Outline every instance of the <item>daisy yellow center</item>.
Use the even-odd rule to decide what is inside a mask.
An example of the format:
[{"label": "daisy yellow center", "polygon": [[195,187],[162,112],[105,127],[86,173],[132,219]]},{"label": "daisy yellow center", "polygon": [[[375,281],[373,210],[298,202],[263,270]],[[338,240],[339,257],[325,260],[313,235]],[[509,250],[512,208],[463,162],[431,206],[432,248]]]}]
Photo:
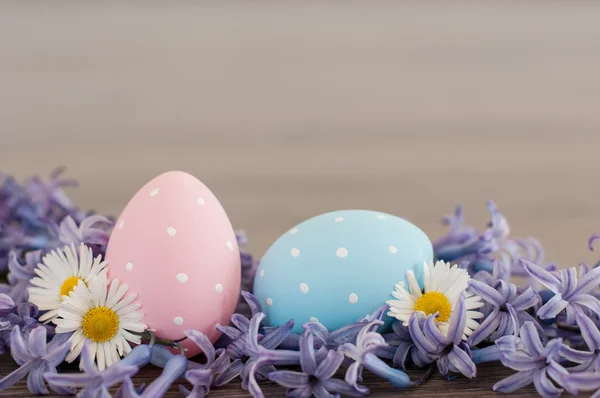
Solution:
[{"label": "daisy yellow center", "polygon": [[97,343],[100,343],[108,341],[114,337],[117,333],[119,325],[119,320],[117,314],[112,310],[106,307],[97,307],[89,310],[83,318],[82,327],[84,335],[89,339]]},{"label": "daisy yellow center", "polygon": [[63,301],[63,296],[69,296],[70,294],[78,284],[81,279],[75,276],[73,276],[64,280],[63,283],[60,288],[59,295],[60,301]]},{"label": "daisy yellow center", "polygon": [[451,309],[451,304],[445,295],[439,292],[432,292],[426,293],[420,296],[415,303],[414,308],[416,310],[424,312],[428,316],[439,312],[436,322],[446,322],[450,318],[452,307]]}]

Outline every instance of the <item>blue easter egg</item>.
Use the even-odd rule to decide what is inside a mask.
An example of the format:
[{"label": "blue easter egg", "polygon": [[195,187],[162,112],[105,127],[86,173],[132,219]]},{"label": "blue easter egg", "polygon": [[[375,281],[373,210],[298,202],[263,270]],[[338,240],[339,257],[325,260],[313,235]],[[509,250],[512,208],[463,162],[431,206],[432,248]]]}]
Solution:
[{"label": "blue easter egg", "polygon": [[405,280],[405,271],[414,270],[418,280],[422,280],[423,261],[429,262],[433,260],[433,247],[427,235],[415,225],[399,217],[379,212],[363,210],[345,210],[323,214],[304,221],[285,233],[267,250],[258,267],[254,284],[254,294],[261,303],[266,316],[265,322],[273,327],[281,325],[294,318],[294,332],[302,333],[302,325],[310,321],[318,320],[331,331],[356,321],[380,308],[391,296],[395,284]]}]

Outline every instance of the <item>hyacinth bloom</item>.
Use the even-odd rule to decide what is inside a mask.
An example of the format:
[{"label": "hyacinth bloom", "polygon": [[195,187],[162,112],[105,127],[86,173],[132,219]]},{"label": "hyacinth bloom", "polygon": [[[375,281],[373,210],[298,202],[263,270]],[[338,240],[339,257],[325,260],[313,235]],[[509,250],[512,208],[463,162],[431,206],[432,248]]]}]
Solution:
[{"label": "hyacinth bloom", "polygon": [[519,337],[513,336],[505,336],[498,339],[495,344],[501,350],[501,361],[503,365],[519,372],[500,381],[493,386],[493,391],[506,392],[512,392],[532,383],[540,395],[544,397],[559,397],[564,390],[556,386],[561,384],[562,376],[558,369],[561,369],[560,362],[566,359],[572,362],[581,363],[589,361],[592,353],[576,351],[563,344],[563,340],[559,338],[553,339],[544,344],[532,322],[525,322],[520,329]]},{"label": "hyacinth bloom", "polygon": [[531,321],[535,322],[534,318],[525,311],[537,304],[539,300],[538,295],[530,288],[518,295],[518,289],[514,284],[501,280],[495,280],[491,286],[476,280],[471,280],[469,283],[470,288],[480,297],[492,306],[492,311],[487,317],[468,339],[468,344],[473,346],[478,344],[488,337],[495,339],[505,335],[514,333],[526,321]]},{"label": "hyacinth bloom", "polygon": [[91,350],[91,343],[87,342],[82,349],[80,367],[83,372],[79,373],[47,373],[43,375],[53,389],[62,388],[83,387],[78,396],[101,397],[110,397],[109,388],[121,382],[134,376],[139,370],[139,368],[149,363],[151,356],[151,348],[146,345],[140,345],[134,348],[126,358],[102,371],[98,369],[94,362],[94,354]]},{"label": "hyacinth bloom", "polygon": [[[56,373],[56,367],[63,362],[69,349],[68,335],[57,335],[47,344],[47,332],[45,327],[39,326],[35,328],[24,338],[19,327],[15,326],[11,334],[11,353],[13,358],[20,367],[0,380],[0,390],[6,389],[28,375],[27,385],[32,394],[38,395],[43,394],[48,394],[49,390],[46,386],[43,376],[45,372]],[[73,388],[56,386],[52,389],[60,394],[68,394],[73,393]]]},{"label": "hyacinth bloom", "polygon": [[476,367],[472,359],[472,355],[469,346],[462,341],[464,330],[468,319],[465,295],[461,295],[450,319],[447,333],[442,333],[436,325],[435,315],[431,315],[426,318],[421,314],[415,313],[411,318],[409,324],[409,332],[416,347],[420,352],[422,358],[427,358],[431,361],[436,361],[438,369],[441,373],[445,375],[449,372],[460,373],[469,378],[476,377]]},{"label": "hyacinth bloom", "polygon": [[301,367],[301,371],[280,370],[269,373],[269,380],[287,388],[286,394],[291,397],[308,397],[313,395],[319,397],[331,397],[335,394],[341,393],[345,395],[354,396],[362,395],[347,383],[343,380],[333,378],[342,363],[344,356],[341,352],[334,350],[329,350],[325,356],[315,354],[314,338],[311,330],[305,330],[300,339],[300,344],[299,359]]},{"label": "hyacinth bloom", "polygon": [[457,206],[454,215],[445,217],[443,223],[450,226],[450,233],[434,243],[434,252],[437,259],[461,264],[474,272],[481,270],[491,271],[495,260],[498,261],[515,275],[525,275],[518,259],[523,258],[540,263],[543,259],[544,253],[540,243],[532,238],[519,239],[510,238],[510,228],[506,219],[493,201],[488,201],[487,206],[491,216],[491,220],[485,230],[481,234],[473,227],[464,223],[464,214],[461,206]]},{"label": "hyacinth bloom", "polygon": [[551,319],[555,318],[564,311],[565,313],[565,322],[569,325],[575,325],[575,317],[577,313],[594,313],[600,316],[600,301],[590,293],[600,285],[600,267],[591,270],[586,273],[586,267],[580,267],[579,278],[576,268],[563,269],[553,274],[541,267],[526,260],[521,260],[523,266],[530,275],[553,292],[554,296],[537,311],[537,316],[541,319]]},{"label": "hyacinth bloom", "polygon": [[217,358],[217,352],[206,335],[196,330],[186,330],[185,336],[191,340],[200,347],[206,359],[206,363],[194,365],[185,374],[186,380],[192,384],[192,390],[188,391],[182,387],[181,389],[186,396],[191,396],[197,398],[203,397],[208,394],[214,379],[214,375],[225,371],[229,365],[229,359],[223,349]]},{"label": "hyacinth bloom", "polygon": [[94,249],[94,255],[103,254],[110,236],[109,231],[113,226],[113,222],[104,216],[97,215],[93,215],[83,219],[78,226],[76,222],[71,216],[67,216],[61,221],[58,232],[60,241],[64,244],[77,246],[83,244]]}]

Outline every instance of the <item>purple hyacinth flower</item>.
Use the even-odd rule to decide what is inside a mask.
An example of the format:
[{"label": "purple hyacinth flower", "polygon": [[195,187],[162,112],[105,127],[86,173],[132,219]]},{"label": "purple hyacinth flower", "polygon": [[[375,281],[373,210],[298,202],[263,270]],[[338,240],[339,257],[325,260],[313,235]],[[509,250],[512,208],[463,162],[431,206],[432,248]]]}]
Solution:
[{"label": "purple hyacinth flower", "polygon": [[407,365],[411,362],[422,369],[433,361],[423,354],[415,345],[410,334],[408,327],[404,326],[402,321],[396,321],[392,325],[392,332],[383,335],[384,339],[388,345],[387,347],[382,347],[376,351],[376,355],[382,358],[393,360],[393,366],[406,371]]},{"label": "purple hyacinth flower", "polygon": [[11,287],[10,295],[15,302],[20,303],[28,301],[28,293],[27,289],[30,285],[30,280],[36,276],[35,271],[37,264],[41,262],[41,256],[42,252],[38,250],[35,251],[30,251],[25,254],[25,263],[21,264],[18,260],[16,252],[12,250],[9,254],[8,266],[9,272],[7,278]]},{"label": "purple hyacinth flower", "polygon": [[0,294],[0,317],[4,317],[8,315],[9,314],[15,313],[16,307],[14,300],[9,296],[5,294],[1,293]]},{"label": "purple hyacinth flower", "polygon": [[374,331],[384,323],[378,319],[364,325],[357,337],[355,344],[347,343],[339,347],[339,351],[354,361],[347,369],[345,377],[346,382],[357,391],[363,394],[369,394],[368,388],[358,385],[358,381],[361,380],[362,369],[365,368],[377,375],[388,380],[395,386],[401,388],[405,388],[411,385],[410,378],[401,370],[392,368],[374,354],[377,350],[388,345],[382,335]]},{"label": "purple hyacinth flower", "polygon": [[[218,326],[216,327],[232,341],[227,346],[225,351],[230,361],[229,365],[214,379],[214,386],[222,386],[238,376],[242,377],[242,388],[248,389],[249,377],[250,370],[256,358],[253,357],[254,352],[250,349],[253,337],[260,346],[269,349],[276,349],[292,333],[293,323],[293,319],[266,335],[257,333],[255,337],[251,336],[253,324],[260,323],[264,314],[259,312],[252,316],[251,320],[240,314],[233,314],[231,318],[234,327],[228,326]],[[276,369],[271,365],[266,365],[255,369],[257,380],[263,380],[267,379],[268,373]],[[252,295],[246,293],[244,296],[253,310],[258,309]]]},{"label": "purple hyacinth flower", "polygon": [[476,366],[472,359],[472,354],[469,346],[461,341],[467,321],[467,312],[464,294],[461,294],[456,306],[453,310],[449,320],[449,326],[447,335],[442,334],[436,325],[436,315],[431,315],[424,319],[422,313],[416,312],[412,315],[409,321],[409,331],[416,348],[420,351],[423,358],[429,358],[430,361],[435,361],[441,374],[446,375],[450,372],[457,373],[461,373],[468,378],[472,378],[476,376]]},{"label": "purple hyacinth flower", "polygon": [[562,367],[558,364],[565,359],[577,363],[583,363],[590,360],[593,353],[577,351],[563,344],[563,340],[559,338],[553,339],[544,345],[537,330],[532,322],[526,322],[520,329],[519,337],[513,336],[504,336],[496,341],[496,345],[501,351],[501,363],[506,366],[519,372],[500,381],[493,386],[493,391],[506,392],[512,392],[533,383],[539,394],[545,397],[559,397],[564,390],[555,385],[565,387],[561,383],[562,377],[557,370]]},{"label": "purple hyacinth flower", "polygon": [[330,349],[336,349],[347,343],[355,344],[359,334],[364,328],[368,324],[376,320],[380,320],[390,306],[384,305],[372,314],[360,319],[355,322],[330,332],[328,330],[325,326],[318,322],[309,322],[303,325],[304,329],[311,331],[317,339],[316,346],[318,348],[323,345]]},{"label": "purple hyacinth flower", "polygon": [[434,252],[437,259],[456,263],[469,269],[472,274],[482,270],[491,272],[495,261],[499,261],[502,266],[516,274],[525,274],[517,259],[524,258],[538,262],[543,260],[543,250],[539,242],[531,238],[521,239],[509,238],[510,230],[509,224],[494,202],[488,201],[487,206],[491,216],[491,220],[484,231],[480,233],[471,226],[465,226],[462,208],[457,206],[454,216],[447,217],[442,221],[451,227],[449,234],[434,243]]},{"label": "purple hyacinth flower", "polygon": [[[19,326],[15,326],[11,334],[11,353],[14,360],[20,367],[0,380],[0,390],[3,390],[13,385],[28,374],[27,384],[31,393],[37,395],[50,393],[42,377],[46,372],[55,373],[57,366],[63,362],[70,348],[70,342],[68,342],[69,334],[63,334],[55,335],[51,341],[47,344],[47,335],[45,327],[39,326],[34,329],[24,338]],[[59,394],[66,394],[73,393],[72,388],[56,387],[51,388]]]},{"label": "purple hyacinth flower", "polygon": [[44,377],[48,382],[52,389],[65,389],[73,387],[84,387],[77,396],[82,397],[110,397],[109,388],[118,383],[131,378],[138,372],[140,367],[144,366],[149,363],[151,355],[151,349],[146,345],[138,345],[122,360],[110,366],[102,371],[99,371],[94,361],[94,356],[90,349],[90,342],[86,341],[82,350],[81,357],[80,366],[83,371],[82,373],[65,373],[57,374],[56,372],[44,374]]},{"label": "purple hyacinth flower", "polygon": [[186,330],[185,335],[199,347],[206,357],[206,361],[202,364],[197,364],[190,361],[190,369],[186,372],[185,377],[192,386],[192,390],[190,392],[181,386],[179,387],[186,397],[201,398],[208,394],[214,379],[214,374],[222,373],[229,365],[229,358],[224,350],[215,351],[214,347],[206,335],[196,330]]},{"label": "purple hyacinth flower", "polygon": [[596,323],[589,317],[582,313],[578,313],[576,316],[576,322],[579,328],[581,336],[585,344],[592,355],[589,361],[581,363],[581,364],[575,367],[569,368],[569,371],[574,372],[593,371],[600,372],[600,332]]},{"label": "purple hyacinth flower", "polygon": [[578,279],[577,268],[564,269],[554,273],[549,272],[541,267],[526,260],[522,260],[523,266],[530,275],[553,292],[554,296],[537,311],[537,314],[540,319],[552,319],[556,317],[564,311],[565,313],[565,322],[569,325],[575,325],[575,315],[578,313],[594,313],[600,316],[600,302],[597,298],[590,294],[600,283],[600,268],[595,268],[588,272],[584,269],[580,267],[580,274]]},{"label": "purple hyacinth flower", "polygon": [[492,306],[492,311],[479,326],[469,337],[467,343],[473,347],[489,337],[494,340],[508,334],[514,334],[524,322],[529,321],[535,322],[535,320],[526,310],[536,305],[539,300],[539,296],[530,288],[518,295],[518,289],[514,284],[501,280],[494,281],[491,286],[471,278],[469,285],[471,290]]},{"label": "purple hyacinth flower", "polygon": [[314,341],[314,336],[310,330],[305,329],[300,340],[300,347],[299,358],[302,372],[285,370],[280,370],[269,373],[269,380],[282,386],[287,388],[286,395],[290,397],[308,397],[313,395],[317,397],[330,397],[339,396],[340,393],[350,396],[358,396],[363,395],[343,380],[333,378],[342,363],[344,359],[344,355],[340,352],[333,350],[328,350],[325,356],[321,355],[317,356]]},{"label": "purple hyacinth flower", "polygon": [[34,329],[41,326],[46,329],[47,333],[49,336],[54,334],[54,328],[48,325],[43,325],[38,322],[37,317],[39,312],[37,306],[36,306],[28,302],[19,304],[13,308],[13,311],[6,314],[2,319],[2,323],[6,325],[3,331],[0,327],[0,353],[6,352],[6,351],[11,345],[12,331],[15,326],[18,326],[23,338],[27,339],[30,332]]},{"label": "purple hyacinth flower", "polygon": [[73,245],[78,246],[82,243],[94,249],[94,255],[104,254],[110,235],[110,230],[113,226],[113,222],[104,216],[97,215],[93,215],[83,219],[78,225],[74,219],[70,216],[66,216],[61,222],[59,228],[59,238],[62,243],[68,245],[75,244]]}]

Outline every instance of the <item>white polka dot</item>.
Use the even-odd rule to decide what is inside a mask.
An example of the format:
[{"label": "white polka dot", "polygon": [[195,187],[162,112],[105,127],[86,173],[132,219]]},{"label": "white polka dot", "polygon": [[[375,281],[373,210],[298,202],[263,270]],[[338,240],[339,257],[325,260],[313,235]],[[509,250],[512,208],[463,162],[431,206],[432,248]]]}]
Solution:
[{"label": "white polka dot", "polygon": [[265,271],[264,269],[261,269],[259,273],[260,278],[261,277],[264,277]]},{"label": "white polka dot", "polygon": [[290,251],[290,252],[293,257],[298,257],[300,253],[300,250],[296,248],[292,248]]},{"label": "white polka dot", "polygon": [[176,235],[176,229],[172,227],[168,227],[167,230],[168,235],[172,237]]},{"label": "white polka dot", "polygon": [[216,284],[215,287],[215,291],[218,293],[222,293],[223,291],[223,285],[221,284]]},{"label": "white polka dot", "polygon": [[336,219],[335,217],[335,222],[341,222],[345,219],[342,217],[337,217]]},{"label": "white polka dot", "polygon": [[273,302],[274,301],[270,298],[267,298],[266,300],[266,304],[270,306],[272,306]]},{"label": "white polka dot", "polygon": [[234,251],[234,245],[231,241],[227,241],[225,244],[229,251],[232,252]]},{"label": "white polka dot", "polygon": [[152,196],[152,197],[157,195],[159,192],[159,190],[160,189],[156,188],[150,192],[150,196]]},{"label": "white polka dot", "polygon": [[176,276],[176,279],[181,283],[186,283],[188,280],[188,276],[186,274],[182,273],[178,273]]},{"label": "white polka dot", "polygon": [[124,224],[125,221],[123,220],[122,219],[119,223],[118,228],[121,229],[123,228]]},{"label": "white polka dot", "polygon": [[345,248],[338,248],[336,252],[337,257],[342,258],[343,258],[347,257],[348,253],[348,250]]},{"label": "white polka dot", "polygon": [[130,262],[128,262],[125,267],[126,270],[128,271],[132,271],[133,269],[133,264]]},{"label": "white polka dot", "polygon": [[301,292],[305,294],[309,292],[309,287],[306,283],[302,283],[301,282],[300,287]]},{"label": "white polka dot", "polygon": [[358,302],[358,297],[355,293],[351,293],[349,296],[349,302],[352,304],[354,304]]},{"label": "white polka dot", "polygon": [[173,319],[173,323],[179,326],[183,324],[184,321],[182,317],[176,317]]},{"label": "white polka dot", "polygon": [[310,322],[319,322],[318,318],[314,317],[310,317]]},{"label": "white polka dot", "polygon": [[399,251],[398,250],[397,247],[393,246],[389,246],[389,249],[390,253],[395,254]]},{"label": "white polka dot", "polygon": [[196,202],[197,202],[197,204],[201,205],[205,205],[205,202],[203,198],[199,197]]},{"label": "white polka dot", "polygon": [[376,216],[378,217],[376,218],[381,219],[386,219],[386,216],[381,214],[380,214]]},{"label": "white polka dot", "polygon": [[290,234],[296,234],[298,232],[298,228],[294,228],[288,232],[290,232]]}]

